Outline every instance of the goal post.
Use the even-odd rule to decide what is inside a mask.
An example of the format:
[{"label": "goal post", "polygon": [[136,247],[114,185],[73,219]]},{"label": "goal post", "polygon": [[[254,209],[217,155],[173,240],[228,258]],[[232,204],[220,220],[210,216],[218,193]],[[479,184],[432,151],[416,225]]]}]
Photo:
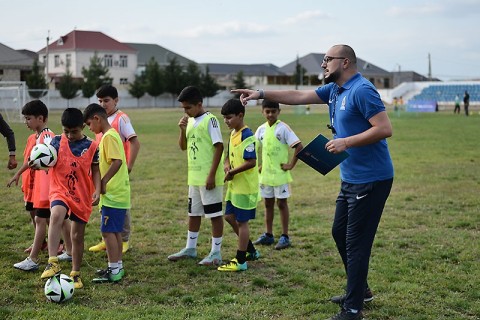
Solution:
[{"label": "goal post", "polygon": [[22,107],[25,105],[27,97],[27,87],[25,81],[0,81],[0,109],[5,116],[8,122],[22,122],[23,118],[21,112]]}]

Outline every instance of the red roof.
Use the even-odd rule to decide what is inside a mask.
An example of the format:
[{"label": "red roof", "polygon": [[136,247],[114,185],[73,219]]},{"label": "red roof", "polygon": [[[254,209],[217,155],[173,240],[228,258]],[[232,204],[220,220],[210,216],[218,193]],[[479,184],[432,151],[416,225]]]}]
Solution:
[{"label": "red roof", "polygon": [[[49,52],[71,50],[91,50],[114,51],[119,51],[136,52],[137,50],[106,35],[101,32],[93,31],[85,31],[75,30],[62,37],[48,45]],[[46,51],[45,46],[37,53],[42,53]]]}]

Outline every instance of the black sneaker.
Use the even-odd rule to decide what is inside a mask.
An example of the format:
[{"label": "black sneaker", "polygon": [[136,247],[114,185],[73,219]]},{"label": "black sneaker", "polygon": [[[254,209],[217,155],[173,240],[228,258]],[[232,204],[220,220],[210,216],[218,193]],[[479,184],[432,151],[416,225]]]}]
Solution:
[{"label": "black sneaker", "polygon": [[[346,296],[347,295],[342,295],[338,296],[333,296],[330,300],[330,302],[341,305],[345,302]],[[370,289],[371,288],[367,288],[365,292],[364,301],[364,303],[371,302],[374,298],[373,294]]]},{"label": "black sneaker", "polygon": [[329,319],[327,320],[360,320],[364,319],[361,311],[354,313],[342,309],[340,312],[333,316]]}]

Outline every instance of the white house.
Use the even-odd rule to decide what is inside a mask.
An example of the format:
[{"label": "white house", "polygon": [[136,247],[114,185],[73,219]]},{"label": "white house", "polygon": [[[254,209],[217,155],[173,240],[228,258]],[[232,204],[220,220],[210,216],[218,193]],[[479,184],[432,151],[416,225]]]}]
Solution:
[{"label": "white house", "polygon": [[82,72],[82,68],[88,68],[90,65],[90,60],[95,54],[102,59],[102,64],[109,68],[109,75],[113,80],[113,85],[120,87],[134,81],[137,64],[137,50],[106,35],[100,32],[75,30],[61,37],[38,52],[39,57],[39,61],[45,65],[46,72],[53,83],[58,83],[59,80],[69,69],[75,79],[83,79]]}]

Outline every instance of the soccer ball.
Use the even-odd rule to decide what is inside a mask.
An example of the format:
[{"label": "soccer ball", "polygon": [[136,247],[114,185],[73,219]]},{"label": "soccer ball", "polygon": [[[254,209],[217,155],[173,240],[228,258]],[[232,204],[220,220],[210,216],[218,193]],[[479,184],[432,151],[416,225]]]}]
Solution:
[{"label": "soccer ball", "polygon": [[57,161],[57,153],[55,148],[49,144],[42,143],[34,146],[29,157],[30,163],[28,164],[33,165],[39,169],[48,170],[48,168],[54,166]]},{"label": "soccer ball", "polygon": [[44,290],[46,298],[50,301],[58,303],[65,301],[69,299],[73,296],[74,290],[74,283],[71,278],[64,274],[58,274],[48,279],[44,286]]}]

